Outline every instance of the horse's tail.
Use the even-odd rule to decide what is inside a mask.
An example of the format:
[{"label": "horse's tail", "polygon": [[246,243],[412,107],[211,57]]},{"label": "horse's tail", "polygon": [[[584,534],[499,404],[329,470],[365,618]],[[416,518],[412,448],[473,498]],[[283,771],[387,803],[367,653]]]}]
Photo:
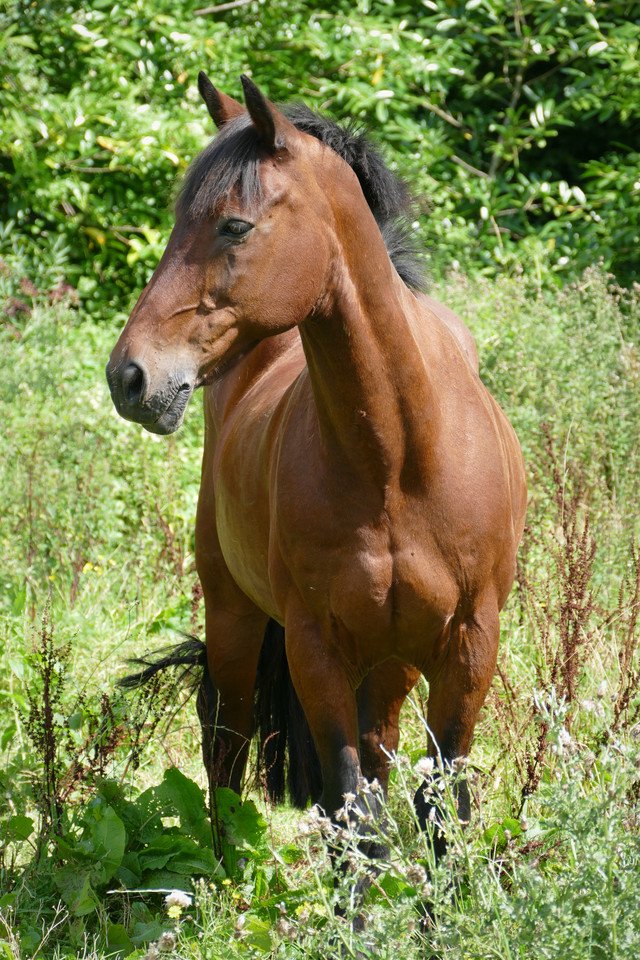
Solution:
[{"label": "horse's tail", "polygon": [[[304,808],[309,800],[316,802],[320,797],[322,782],[319,761],[306,719],[292,683],[286,656],[283,628],[271,619],[266,628],[257,673],[255,701],[255,718],[258,736],[258,771],[266,786],[268,796],[274,802],[282,802],[288,789],[291,801],[297,807]],[[141,687],[165,670],[178,668],[177,684],[186,682],[193,693],[198,690],[198,711],[203,731],[203,753],[205,757],[211,753],[217,710],[217,695],[208,668],[205,643],[191,635],[178,644],[132,660],[132,664],[143,668],[119,680],[119,686],[129,690]]]},{"label": "horse's tail", "polygon": [[208,674],[206,651],[206,645],[195,636],[185,636],[184,641],[169,647],[165,647],[154,653],[131,659],[128,663],[144,668],[127,676],[118,681],[118,686],[129,690],[136,689],[143,686],[157,675],[169,668],[179,668],[180,672],[177,678],[178,683],[187,682],[195,690],[202,680],[202,670]]},{"label": "horse's tail", "polygon": [[322,789],[322,780],[319,760],[306,718],[292,683],[285,649],[284,630],[276,621],[270,620],[267,625],[259,661],[256,688],[256,723],[258,735],[258,772],[263,778],[268,795],[273,802],[284,801],[287,786],[291,802],[297,807],[304,808],[309,800],[318,802]]}]

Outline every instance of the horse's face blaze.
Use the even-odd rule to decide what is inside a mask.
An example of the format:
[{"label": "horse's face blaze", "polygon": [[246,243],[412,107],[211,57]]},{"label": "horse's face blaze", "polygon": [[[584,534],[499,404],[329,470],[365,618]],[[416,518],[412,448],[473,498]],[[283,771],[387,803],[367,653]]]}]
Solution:
[{"label": "horse's face blaze", "polygon": [[[139,299],[113,351],[106,372],[113,400],[120,414],[156,433],[171,433],[179,427],[193,390],[211,381],[217,373],[264,338],[291,328],[311,314],[330,282],[334,242],[331,211],[324,192],[315,174],[310,155],[319,147],[313,139],[295,130],[286,149],[264,157],[259,164],[260,196],[246,203],[236,189],[222,199],[209,216],[196,220],[179,211],[176,223],[157,269]],[[338,164],[351,174],[346,164],[336,158]]]}]

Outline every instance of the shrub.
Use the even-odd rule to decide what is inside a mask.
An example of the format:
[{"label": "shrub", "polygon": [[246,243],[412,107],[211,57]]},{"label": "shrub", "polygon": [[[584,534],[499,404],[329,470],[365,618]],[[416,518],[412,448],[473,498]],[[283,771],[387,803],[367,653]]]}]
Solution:
[{"label": "shrub", "polygon": [[276,101],[299,97],[339,118],[362,120],[385,146],[390,160],[409,177],[420,200],[416,223],[436,273],[457,260],[465,269],[493,273],[531,265],[546,282],[556,275],[575,276],[599,258],[626,282],[633,276],[640,218],[637,144],[639,84],[636,60],[640,27],[634,3],[617,0],[607,3],[488,0],[423,2],[368,0],[328,3],[255,2],[214,16],[196,16],[193,1],[99,0],[24,4],[6,0],[0,9],[0,99],[5,120],[0,135],[0,216],[5,223],[3,244],[24,243],[36,262],[44,244],[60,243],[69,250],[68,276],[92,311],[126,306],[148,277],[166,240],[171,218],[169,203],[176,180],[212,131],[195,86],[198,69],[206,68],[221,87],[237,96],[239,73],[249,70]]}]

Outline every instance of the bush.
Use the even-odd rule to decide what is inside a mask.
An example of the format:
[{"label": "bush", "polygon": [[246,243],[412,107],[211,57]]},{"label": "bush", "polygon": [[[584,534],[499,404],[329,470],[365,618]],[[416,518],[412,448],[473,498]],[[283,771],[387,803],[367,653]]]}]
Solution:
[{"label": "bush", "polygon": [[25,242],[35,263],[45,246],[56,242],[69,249],[68,277],[93,311],[125,307],[146,281],[165,242],[171,221],[169,203],[176,180],[212,131],[195,86],[198,69],[205,68],[222,88],[238,96],[240,72],[249,71],[274,100],[301,98],[339,118],[362,120],[385,146],[390,160],[409,177],[420,200],[416,223],[436,273],[457,260],[465,269],[493,273],[531,263],[545,283],[556,275],[575,276],[599,258],[625,282],[633,275],[640,220],[637,141],[639,86],[636,58],[640,29],[636,5],[618,0],[597,5],[577,0],[559,4],[552,0],[470,0],[464,3],[367,0],[322,3],[260,0],[216,16],[196,16],[196,1],[98,0],[25,4],[6,0],[0,7],[0,100],[5,120],[0,135],[0,216],[4,222],[3,246]]}]

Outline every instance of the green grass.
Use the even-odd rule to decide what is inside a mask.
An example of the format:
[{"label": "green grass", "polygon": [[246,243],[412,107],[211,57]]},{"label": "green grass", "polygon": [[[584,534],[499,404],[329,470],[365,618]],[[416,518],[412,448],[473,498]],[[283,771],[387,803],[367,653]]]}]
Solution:
[{"label": "green grass", "polygon": [[[453,277],[435,291],[468,321],[478,339],[483,377],[508,413],[523,443],[530,476],[531,505],[519,581],[503,617],[500,669],[478,727],[471,758],[475,822],[463,833],[451,818],[451,860],[430,877],[440,906],[428,943],[442,958],[627,958],[640,948],[638,725],[637,638],[632,584],[620,595],[624,576],[634,578],[629,545],[639,539],[640,330],[638,292],[622,292],[595,268],[573,286],[549,295],[525,279],[491,282]],[[33,744],[33,700],[42,695],[42,672],[33,650],[41,649],[43,616],[50,622],[54,646],[71,648],[56,668],[61,765],[91,754],[103,695],[109,694],[119,724],[135,719],[137,709],[113,693],[128,656],[172,640],[171,630],[201,630],[202,612],[194,597],[193,532],[201,440],[200,401],[196,398],[177,437],[158,439],[115,416],[102,372],[123,317],[101,325],[67,302],[51,304],[44,295],[34,298],[32,312],[7,318],[0,329],[0,346],[6,359],[0,391],[2,485],[0,489],[0,610],[4,656],[0,660],[0,830],[13,816],[37,818],[43,759]],[[0,956],[105,958],[127,950],[137,921],[136,957],[155,955],[139,931],[176,928],[180,957],[272,957],[424,956],[425,944],[416,931],[416,890],[407,879],[416,863],[429,866],[430,848],[415,832],[409,799],[417,783],[411,768],[427,741],[417,710],[423,690],[405,710],[401,758],[396,765],[388,815],[392,850],[366,907],[370,917],[362,935],[332,916],[334,892],[322,839],[300,829],[300,815],[266,809],[254,793],[268,825],[259,847],[225,884],[210,878],[197,883],[196,904],[179,919],[168,919],[159,898],[102,895],[98,908],[81,916],[67,910],[53,881],[60,855],[50,834],[35,859],[32,841],[0,839]],[[195,711],[190,703],[166,727],[171,705],[163,702],[136,769],[126,737],[108,752],[104,772],[134,798],[174,766],[203,786]],[[100,784],[94,772],[74,783],[64,800],[64,829],[77,836],[81,818],[90,816]],[[567,666],[552,667],[563,636],[574,629],[577,690],[566,703]],[[586,516],[597,547],[584,597],[574,589],[589,552],[580,553]],[[24,266],[16,255],[0,279],[0,302],[17,295]],[[543,744],[531,796],[521,811],[522,787],[539,745]],[[346,838],[346,856],[355,857],[338,893],[347,897],[353,877],[365,869]],[[45,262],[33,276],[39,289],[48,289],[54,267]],[[267,851],[294,844],[299,852],[281,864]]]}]

